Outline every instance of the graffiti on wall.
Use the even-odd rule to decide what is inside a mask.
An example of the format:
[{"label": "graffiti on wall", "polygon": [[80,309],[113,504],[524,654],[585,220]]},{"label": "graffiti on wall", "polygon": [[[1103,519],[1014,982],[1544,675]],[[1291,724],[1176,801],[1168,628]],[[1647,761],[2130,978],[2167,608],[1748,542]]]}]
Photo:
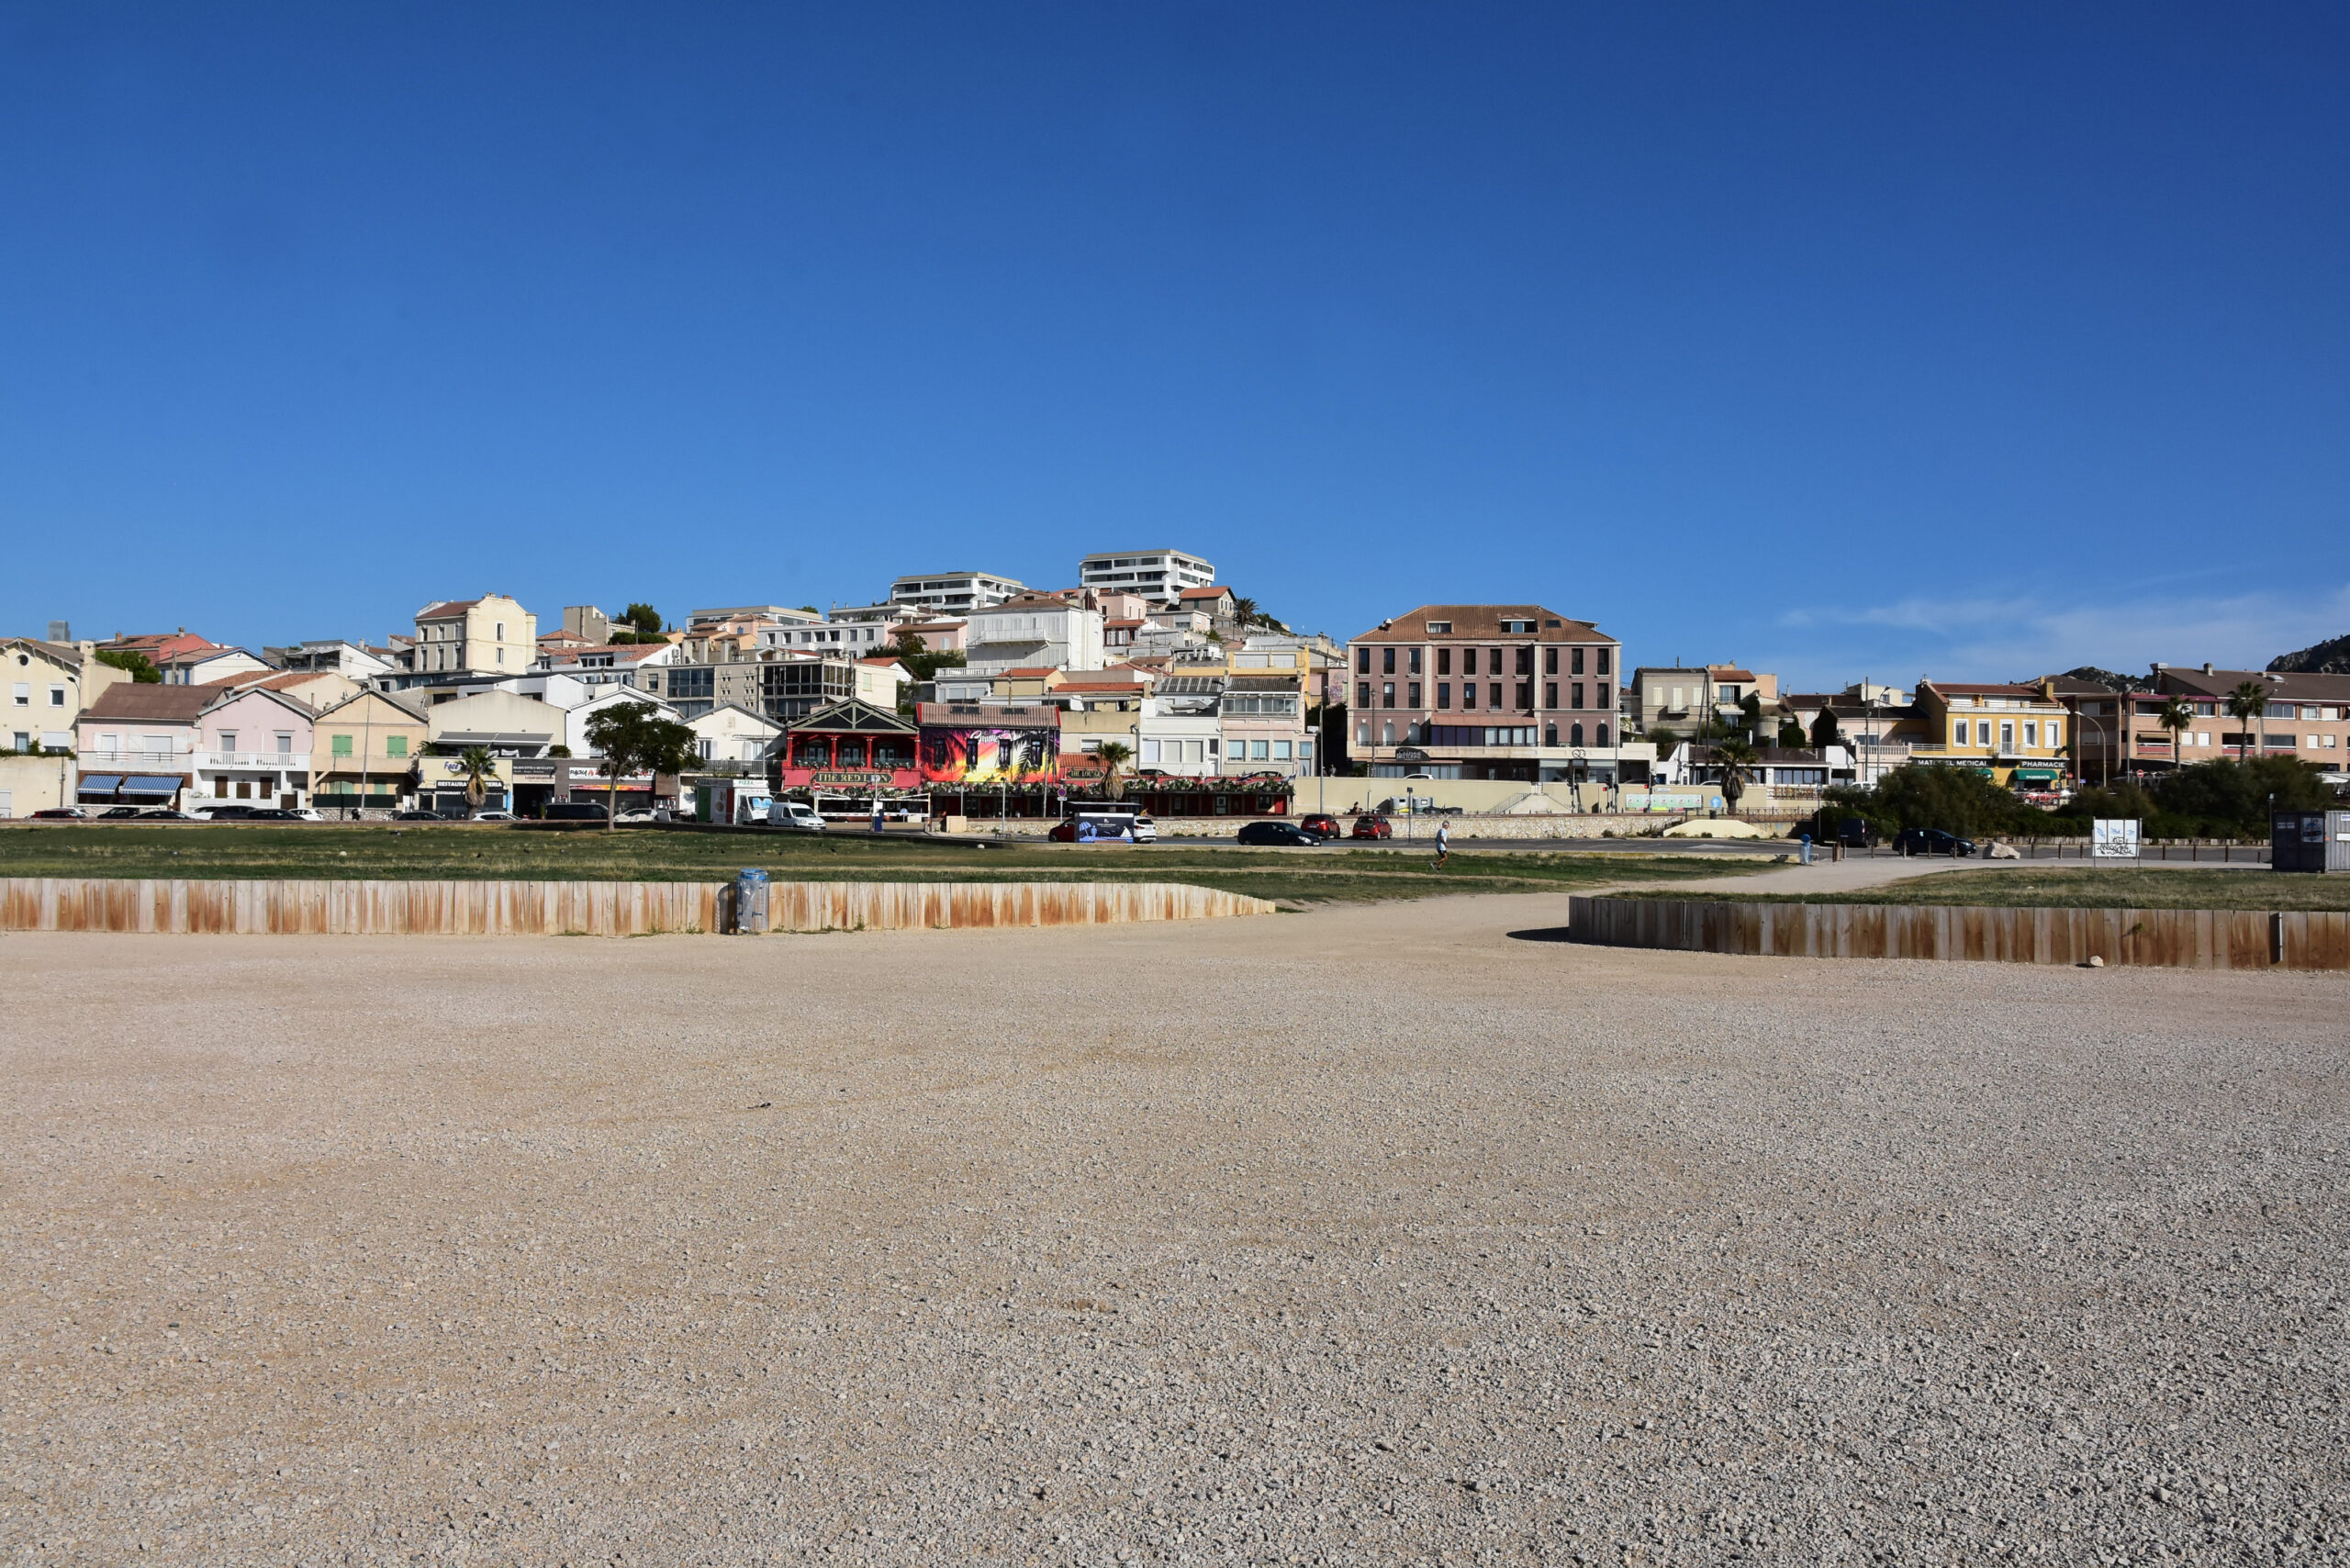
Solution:
[{"label": "graffiti on wall", "polygon": [[1050,782],[1057,777],[1058,758],[1057,732],[1049,729],[925,729],[921,733],[920,768],[925,783],[953,785],[1034,784]]}]

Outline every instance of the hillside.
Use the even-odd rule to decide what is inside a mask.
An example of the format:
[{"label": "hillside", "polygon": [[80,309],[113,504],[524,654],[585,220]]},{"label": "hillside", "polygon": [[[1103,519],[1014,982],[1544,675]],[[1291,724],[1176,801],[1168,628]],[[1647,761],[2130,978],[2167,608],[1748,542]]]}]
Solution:
[{"label": "hillside", "polygon": [[2272,660],[2266,667],[2269,671],[2283,673],[2350,674],[2350,634],[2345,634],[2293,653],[2283,655]]}]

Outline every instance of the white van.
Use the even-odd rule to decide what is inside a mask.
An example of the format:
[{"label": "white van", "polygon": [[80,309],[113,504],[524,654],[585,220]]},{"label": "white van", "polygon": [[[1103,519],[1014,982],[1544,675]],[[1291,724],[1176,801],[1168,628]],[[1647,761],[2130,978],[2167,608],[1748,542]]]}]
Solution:
[{"label": "white van", "polygon": [[795,831],[822,832],[827,828],[825,823],[810,803],[795,801],[774,801],[768,805],[767,820],[768,825]]}]

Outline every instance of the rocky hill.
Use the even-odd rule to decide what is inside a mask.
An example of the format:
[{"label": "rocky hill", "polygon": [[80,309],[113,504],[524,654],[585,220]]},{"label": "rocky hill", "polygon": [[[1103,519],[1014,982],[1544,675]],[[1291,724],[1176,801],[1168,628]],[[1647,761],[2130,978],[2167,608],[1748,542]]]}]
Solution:
[{"label": "rocky hill", "polygon": [[2350,633],[2297,652],[2280,655],[2271,660],[2266,667],[2269,671],[2286,673],[2350,674]]}]

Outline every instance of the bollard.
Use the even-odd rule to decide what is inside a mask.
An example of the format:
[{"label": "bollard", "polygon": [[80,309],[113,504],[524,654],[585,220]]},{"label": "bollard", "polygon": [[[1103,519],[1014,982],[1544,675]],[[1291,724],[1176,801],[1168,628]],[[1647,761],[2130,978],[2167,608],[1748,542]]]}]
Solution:
[{"label": "bollard", "polygon": [[1813,841],[1807,834],[1800,836],[1799,864],[1807,866],[1813,864]]},{"label": "bollard", "polygon": [[2268,917],[2268,932],[2270,953],[2270,963],[2280,966],[2285,960],[2285,921],[2282,913],[2271,913]]},{"label": "bollard", "polygon": [[766,934],[769,927],[769,877],[765,870],[757,868],[743,868],[736,879],[735,929],[738,934]]}]

